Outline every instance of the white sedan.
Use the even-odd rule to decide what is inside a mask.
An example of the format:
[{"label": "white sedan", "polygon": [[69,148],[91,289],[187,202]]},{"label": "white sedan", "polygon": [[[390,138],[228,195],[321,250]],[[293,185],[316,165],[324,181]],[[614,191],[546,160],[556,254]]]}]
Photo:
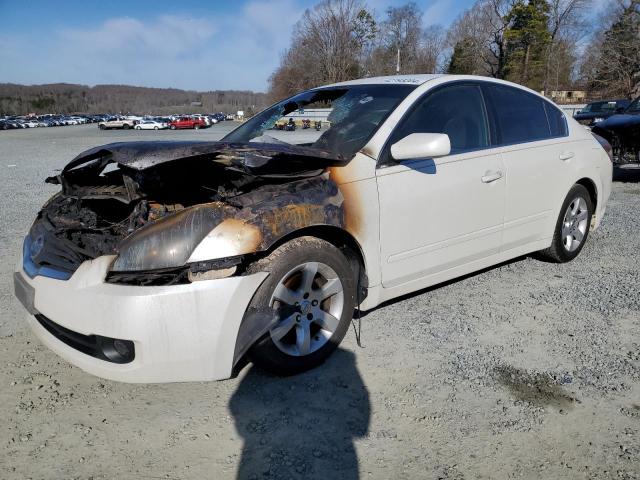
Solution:
[{"label": "white sedan", "polygon": [[[24,241],[23,257],[14,275],[15,291],[28,312],[28,323],[41,341],[66,360],[95,375],[127,382],[197,381],[229,378],[249,361],[276,374],[292,374],[318,366],[333,352],[348,330],[355,308],[369,310],[388,300],[536,251],[553,262],[573,261],[602,220],[611,190],[612,166],[610,147],[536,92],[508,82],[473,76],[412,75],[361,79],[313,89],[284,100],[251,118],[218,142],[122,142],[100,146],[81,153],[48,182],[61,184],[61,190],[43,206]],[[318,104],[330,106],[325,128],[315,132],[282,131],[274,128],[300,109]],[[395,318],[398,329],[406,319]]]},{"label": "white sedan", "polygon": [[168,125],[166,123],[150,120],[144,120],[133,127],[137,130],[157,130],[168,129]]}]

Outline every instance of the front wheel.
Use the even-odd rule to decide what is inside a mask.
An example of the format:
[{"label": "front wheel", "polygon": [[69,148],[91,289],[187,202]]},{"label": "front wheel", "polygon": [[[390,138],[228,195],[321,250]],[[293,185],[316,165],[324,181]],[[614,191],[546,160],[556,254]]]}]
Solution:
[{"label": "front wheel", "polygon": [[201,127],[198,125],[194,125],[194,129],[197,130]]},{"label": "front wheel", "polygon": [[593,205],[590,194],[584,186],[576,184],[571,189],[562,205],[555,229],[551,246],[539,253],[545,258],[554,262],[563,263],[571,261],[579,254],[587,240],[593,212]]},{"label": "front wheel", "polygon": [[154,130],[158,130],[158,127],[156,126],[154,126]]},{"label": "front wheel", "polygon": [[327,242],[313,237],[302,237],[287,242],[255,266],[256,271],[268,271],[269,275],[254,295],[248,310],[270,311],[273,315],[272,328],[249,350],[249,358],[259,367],[279,375],[290,375],[305,371],[322,364],[337,347],[346,334],[354,312],[356,287],[355,276],[346,257],[338,248]]},{"label": "front wheel", "polygon": [[124,124],[122,128],[125,130],[127,130],[131,127],[127,124]]},{"label": "front wheel", "polygon": [[141,130],[141,127],[140,126],[136,126],[135,129],[137,130]]},{"label": "front wheel", "polygon": [[176,126],[175,125],[171,125],[170,128],[171,130],[175,130],[176,128]]}]

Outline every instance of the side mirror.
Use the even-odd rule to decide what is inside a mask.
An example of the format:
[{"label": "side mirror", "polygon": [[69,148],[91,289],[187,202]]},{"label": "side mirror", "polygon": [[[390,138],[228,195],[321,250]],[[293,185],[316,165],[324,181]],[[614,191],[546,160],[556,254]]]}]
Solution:
[{"label": "side mirror", "polygon": [[447,134],[433,133],[414,133],[407,136],[395,143],[391,147],[391,155],[396,160],[415,160],[420,159],[442,157],[450,154],[451,148],[450,140]]}]

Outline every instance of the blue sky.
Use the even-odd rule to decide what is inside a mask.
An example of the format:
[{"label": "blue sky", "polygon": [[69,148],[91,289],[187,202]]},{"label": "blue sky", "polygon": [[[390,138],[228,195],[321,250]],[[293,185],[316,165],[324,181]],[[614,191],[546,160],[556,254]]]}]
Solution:
[{"label": "blue sky", "polygon": [[[203,90],[226,89],[245,89],[264,91],[267,87],[268,78],[277,65],[281,54],[289,45],[292,27],[306,9],[317,3],[311,0],[181,1],[140,0],[84,1],[0,0],[0,82],[31,84],[62,82],[92,85],[110,83]],[[448,24],[463,10],[471,5],[474,0],[422,0],[416,2],[425,13],[424,24]],[[368,0],[367,5],[381,16],[388,6],[406,3],[400,0]]]}]

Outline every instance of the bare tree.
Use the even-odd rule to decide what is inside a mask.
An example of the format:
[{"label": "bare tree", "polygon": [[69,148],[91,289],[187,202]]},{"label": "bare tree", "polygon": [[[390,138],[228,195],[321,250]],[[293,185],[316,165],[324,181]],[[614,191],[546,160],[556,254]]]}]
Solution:
[{"label": "bare tree", "polygon": [[442,69],[442,64],[447,42],[446,33],[445,29],[439,25],[433,25],[423,30],[421,40],[417,54],[416,69],[418,73],[435,73]]},{"label": "bare tree", "polygon": [[275,99],[285,97],[300,89],[357,78],[360,74],[360,61],[362,49],[375,33],[375,23],[360,0],[323,0],[311,9],[307,9],[296,25],[292,37],[292,44],[288,51],[281,57],[281,63],[270,79],[270,98]]},{"label": "bare tree", "polygon": [[[561,84],[569,83],[576,57],[575,53],[577,49],[576,44],[587,32],[585,16],[592,4],[592,0],[548,0],[549,6],[549,25],[550,41],[547,47],[544,83],[543,90],[558,89]],[[567,65],[566,61],[571,61],[571,65]]]},{"label": "bare tree", "polygon": [[[448,40],[450,48],[459,47],[460,54],[468,64],[466,70],[475,74],[486,75],[498,78],[504,78],[506,65],[506,44],[505,33],[509,25],[508,15],[516,0],[479,0],[469,9],[461,14],[452,25],[449,31]],[[460,50],[464,45],[464,51]]]},{"label": "bare tree", "polygon": [[583,72],[591,88],[601,95],[630,97],[639,93],[640,87],[640,0],[618,0],[613,4],[612,19],[609,27],[594,38],[587,50],[587,55],[583,62]]}]

